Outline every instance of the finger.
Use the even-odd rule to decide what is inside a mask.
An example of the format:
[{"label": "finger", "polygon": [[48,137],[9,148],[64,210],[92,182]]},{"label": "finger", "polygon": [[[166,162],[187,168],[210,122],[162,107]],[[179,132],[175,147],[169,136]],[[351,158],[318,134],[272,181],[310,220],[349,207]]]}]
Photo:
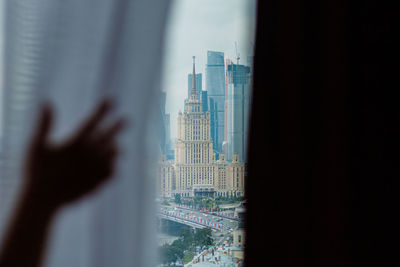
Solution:
[{"label": "finger", "polygon": [[36,147],[40,146],[45,143],[48,137],[51,128],[53,117],[53,112],[51,107],[49,104],[45,104],[42,108],[38,122],[38,124],[33,140],[33,145]]},{"label": "finger", "polygon": [[83,125],[78,133],[78,137],[85,137],[91,134],[98,125],[103,119],[110,110],[112,105],[111,104],[110,100],[105,99],[107,100],[104,100],[99,104],[97,108],[87,120]]}]

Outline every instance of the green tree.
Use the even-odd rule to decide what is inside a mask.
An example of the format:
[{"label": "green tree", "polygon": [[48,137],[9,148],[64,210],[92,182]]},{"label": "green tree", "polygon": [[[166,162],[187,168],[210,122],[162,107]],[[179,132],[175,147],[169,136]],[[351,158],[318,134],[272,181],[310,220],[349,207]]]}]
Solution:
[{"label": "green tree", "polygon": [[190,249],[191,248],[194,241],[194,230],[191,228],[183,228],[180,234],[180,238],[182,241],[183,246]]},{"label": "green tree", "polygon": [[195,242],[194,238],[195,234],[194,229],[189,227],[185,227],[180,230],[179,239],[175,240],[172,244],[168,245],[168,244],[164,245],[159,248],[160,263],[167,264],[174,262],[178,260],[183,260],[189,262],[193,258],[195,249]]},{"label": "green tree", "polygon": [[201,206],[202,202],[202,198],[197,196],[193,199],[193,202],[196,209],[199,209]]},{"label": "green tree", "polygon": [[196,231],[194,237],[195,244],[199,246],[207,246],[212,245],[213,241],[211,228],[207,227],[208,228],[198,229]]},{"label": "green tree", "polygon": [[211,228],[196,229],[188,228],[183,228],[180,233],[180,237],[171,244],[170,245],[166,244],[159,248],[160,263],[167,264],[172,263],[178,260],[182,260],[186,263],[190,261],[193,257],[195,253],[195,246],[211,246],[213,243],[212,232]]},{"label": "green tree", "polygon": [[183,258],[183,263],[186,264],[190,262],[193,258],[195,254],[193,251],[189,251],[186,253],[185,254]]},{"label": "green tree", "polygon": [[172,245],[164,244],[165,245],[161,246],[159,250],[160,260],[161,263],[166,264],[173,262],[174,262],[178,259],[177,254]]},{"label": "green tree", "polygon": [[171,247],[171,253],[176,256],[176,259],[182,259],[184,255],[185,246],[184,245],[181,239],[177,239],[172,243],[170,247]]},{"label": "green tree", "polygon": [[175,203],[180,204],[181,204],[181,198],[180,194],[175,194],[174,198],[176,199],[174,199]]}]

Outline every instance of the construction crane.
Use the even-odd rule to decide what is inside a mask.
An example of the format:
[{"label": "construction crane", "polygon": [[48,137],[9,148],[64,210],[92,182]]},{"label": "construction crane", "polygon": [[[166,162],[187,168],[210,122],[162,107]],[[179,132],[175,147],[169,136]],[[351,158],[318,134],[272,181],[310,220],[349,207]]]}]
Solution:
[{"label": "construction crane", "polygon": [[239,65],[240,55],[237,50],[237,42],[235,42],[235,50],[237,62],[237,65]]}]

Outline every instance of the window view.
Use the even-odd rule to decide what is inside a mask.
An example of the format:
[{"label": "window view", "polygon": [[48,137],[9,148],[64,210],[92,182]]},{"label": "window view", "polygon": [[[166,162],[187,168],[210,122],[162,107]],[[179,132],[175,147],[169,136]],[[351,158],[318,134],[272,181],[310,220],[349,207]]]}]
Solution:
[{"label": "window view", "polygon": [[[125,1],[92,0],[88,1],[0,1],[0,266],[55,266],[59,267],[82,266],[239,266],[243,265],[246,231],[243,221],[246,210],[246,193],[247,165],[246,152],[251,91],[256,11],[256,0],[175,0],[167,1],[147,0]],[[158,246],[154,247],[155,229],[157,229]]]},{"label": "window view", "polygon": [[161,142],[161,156],[158,169],[157,188],[159,207],[157,217],[157,223],[159,234],[159,266],[217,266],[239,266],[243,263],[245,232],[243,221],[246,208],[246,195],[244,189],[246,181],[246,152],[251,91],[253,51],[256,6],[254,1],[245,0],[223,1],[214,1],[176,0],[172,6],[167,31],[167,41],[165,50],[162,86],[161,108],[163,123],[163,134]]}]

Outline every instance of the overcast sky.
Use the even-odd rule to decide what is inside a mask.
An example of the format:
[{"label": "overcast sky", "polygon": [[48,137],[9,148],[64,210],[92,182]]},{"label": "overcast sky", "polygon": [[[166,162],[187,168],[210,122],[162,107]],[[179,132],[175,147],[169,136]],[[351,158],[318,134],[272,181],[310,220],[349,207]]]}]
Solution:
[{"label": "overcast sky", "polygon": [[[241,57],[241,63],[247,64],[247,55],[252,54],[254,39],[256,5],[255,0],[173,0],[167,28],[166,43],[164,53],[164,66],[162,76],[162,90],[167,92],[167,100],[166,111],[171,114],[171,138],[176,137],[176,120],[179,110],[183,110],[183,102],[187,93],[187,74],[192,71],[192,56],[196,56],[196,72],[203,73],[203,91],[205,88],[205,72],[206,56],[207,50],[220,51],[225,53],[225,59],[228,58],[232,59],[236,58],[235,47],[235,41],[238,46],[238,51]],[[2,6],[4,1],[0,0],[0,57],[2,60],[3,44],[2,24],[3,14],[3,10]],[[2,61],[1,59],[0,68],[0,102],[1,104]],[[0,121],[1,119],[1,108],[0,110]]]},{"label": "overcast sky", "polygon": [[167,97],[166,112],[171,114],[171,138],[175,138],[176,134],[176,120],[179,110],[183,111],[184,104],[184,100],[187,96],[187,75],[192,72],[192,56],[196,56],[196,73],[203,73],[203,90],[205,90],[205,69],[207,50],[225,52],[225,57],[233,60],[236,58],[235,47],[237,41],[238,49],[241,58],[240,63],[247,64],[247,56],[252,54],[254,38],[256,11],[256,0],[174,0],[167,29],[165,53],[162,86],[162,90],[167,92]]}]

